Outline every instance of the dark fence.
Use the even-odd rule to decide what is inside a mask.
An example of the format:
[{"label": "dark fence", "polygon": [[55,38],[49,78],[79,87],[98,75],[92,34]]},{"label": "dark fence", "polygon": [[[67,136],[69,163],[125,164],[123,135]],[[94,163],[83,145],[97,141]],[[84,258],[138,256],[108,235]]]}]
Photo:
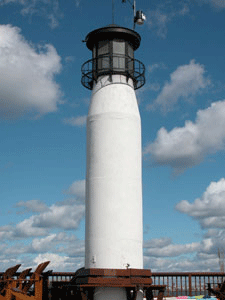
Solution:
[{"label": "dark fence", "polygon": [[[164,295],[166,297],[189,296],[195,296],[202,295],[206,296],[208,293],[207,288],[209,282],[212,288],[216,287],[225,280],[225,273],[217,272],[191,272],[193,273],[185,272],[153,272],[152,274],[153,284],[167,285],[166,291]],[[54,272],[50,273],[46,272],[48,273],[44,273],[45,291],[43,295],[45,299],[56,300],[63,300],[65,297],[68,284],[69,286],[69,282],[73,277],[75,272]],[[15,277],[20,276],[17,272]],[[157,297],[157,292],[153,295]],[[0,276],[3,274],[0,272]]]},{"label": "dark fence", "polygon": [[180,272],[166,273],[158,272],[156,273],[152,273],[153,283],[156,284],[165,284],[167,287],[166,291],[165,296],[169,297],[186,296],[195,296],[202,295],[206,296],[208,293],[207,288],[209,282],[211,285],[211,287],[217,287],[219,283],[222,283],[225,279],[225,273],[218,272],[214,273],[209,272],[205,273],[199,272],[191,272],[193,273],[185,272]]},{"label": "dark fence", "polygon": [[[152,274],[153,284],[162,284],[167,286],[165,297],[190,296],[195,296],[202,295],[206,296],[208,293],[207,288],[209,282],[212,288],[217,286],[225,280],[225,273],[217,272],[211,273],[213,272],[191,272],[193,273],[185,272],[156,272]],[[71,278],[73,277],[74,273],[62,272],[54,272],[48,277],[49,283],[49,292],[52,293],[52,297],[55,299],[53,295],[54,291],[54,287],[62,285],[67,285]]]}]

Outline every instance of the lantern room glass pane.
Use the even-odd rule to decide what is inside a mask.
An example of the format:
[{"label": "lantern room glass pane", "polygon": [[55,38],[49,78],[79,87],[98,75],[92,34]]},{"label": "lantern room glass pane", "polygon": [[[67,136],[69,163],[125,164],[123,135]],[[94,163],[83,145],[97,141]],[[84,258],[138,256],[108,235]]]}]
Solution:
[{"label": "lantern room glass pane", "polygon": [[118,54],[125,55],[125,42],[123,41],[117,40],[113,40],[113,54]]},{"label": "lantern room glass pane", "polygon": [[96,46],[94,46],[92,51],[93,57],[94,58],[96,58]]},{"label": "lantern room glass pane", "polygon": [[130,58],[134,58],[134,52],[133,48],[129,43],[128,46],[128,55]]},{"label": "lantern room glass pane", "polygon": [[117,71],[125,71],[125,42],[123,41],[118,40],[114,40],[113,43],[113,69]]},{"label": "lantern room glass pane", "polygon": [[104,56],[106,57],[99,57],[98,60],[98,71],[100,71],[109,70],[110,66],[110,63],[109,56]]},{"label": "lantern room glass pane", "polygon": [[113,59],[113,69],[119,71],[125,71],[125,59],[124,57],[114,56]]},{"label": "lantern room glass pane", "polygon": [[104,71],[109,69],[110,65],[109,60],[109,46],[110,42],[108,41],[100,41],[98,45],[98,58],[97,56],[98,64],[98,72]]},{"label": "lantern room glass pane", "polygon": [[130,58],[128,58],[127,66],[128,68],[128,72],[133,78],[134,74],[134,60]]},{"label": "lantern room glass pane", "polygon": [[108,54],[109,52],[109,41],[100,41],[98,45],[98,56]]},{"label": "lantern room glass pane", "polygon": [[127,64],[128,69],[128,73],[132,76],[134,75],[134,53],[133,46],[129,44],[128,45],[128,58],[129,56]]}]

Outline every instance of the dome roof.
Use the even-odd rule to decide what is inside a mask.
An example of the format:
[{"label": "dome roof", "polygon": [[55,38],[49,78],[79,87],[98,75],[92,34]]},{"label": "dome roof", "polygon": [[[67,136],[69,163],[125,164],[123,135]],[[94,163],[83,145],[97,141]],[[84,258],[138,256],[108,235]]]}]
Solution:
[{"label": "dome roof", "polygon": [[99,28],[89,33],[86,37],[85,41],[88,48],[88,49],[92,50],[94,45],[98,43],[99,41],[104,40],[112,40],[116,38],[119,39],[123,39],[131,44],[135,51],[140,45],[141,38],[140,36],[136,31],[116,25],[117,24],[113,24],[100,28]]}]

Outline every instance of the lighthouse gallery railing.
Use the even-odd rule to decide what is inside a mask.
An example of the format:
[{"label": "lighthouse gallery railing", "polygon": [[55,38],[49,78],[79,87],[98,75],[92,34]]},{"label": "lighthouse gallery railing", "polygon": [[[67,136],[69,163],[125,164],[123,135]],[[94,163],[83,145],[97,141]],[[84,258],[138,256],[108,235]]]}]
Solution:
[{"label": "lighthouse gallery railing", "polygon": [[97,58],[90,59],[82,65],[81,71],[82,73],[82,77],[81,81],[84,86],[89,89],[92,89],[93,83],[97,81],[98,77],[106,75],[112,75],[116,74],[123,75],[133,80],[134,89],[138,89],[145,84],[145,67],[143,63],[136,59],[131,58],[127,56],[122,55],[118,55],[112,54],[114,55],[102,55]]}]

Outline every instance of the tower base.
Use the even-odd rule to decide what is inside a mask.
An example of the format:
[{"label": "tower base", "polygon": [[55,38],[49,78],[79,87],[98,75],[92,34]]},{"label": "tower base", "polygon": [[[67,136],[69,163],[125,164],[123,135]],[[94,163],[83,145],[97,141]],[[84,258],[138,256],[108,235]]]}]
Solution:
[{"label": "tower base", "polygon": [[[94,300],[94,295],[100,293],[103,287],[105,291],[110,290],[111,295],[113,291],[119,289],[121,292],[126,294],[126,300],[134,300],[139,299],[138,294],[142,293],[143,297],[146,297],[146,300],[153,300],[153,291],[156,290],[158,291],[157,300],[162,300],[167,285],[152,285],[151,271],[144,269],[88,269],[83,268],[78,270],[75,274],[75,276],[71,279],[68,292],[68,294],[70,289],[70,294],[76,295],[77,299],[82,300]],[[74,291],[71,293],[72,289]]]}]

